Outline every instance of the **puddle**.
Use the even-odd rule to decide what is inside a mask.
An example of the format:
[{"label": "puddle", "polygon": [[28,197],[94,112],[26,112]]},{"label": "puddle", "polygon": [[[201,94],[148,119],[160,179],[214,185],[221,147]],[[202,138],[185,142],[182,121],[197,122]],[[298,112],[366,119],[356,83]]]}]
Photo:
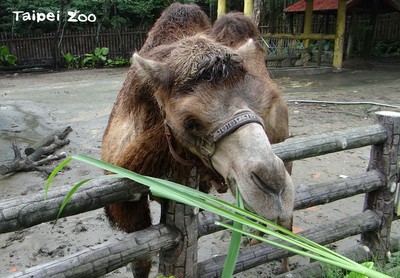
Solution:
[{"label": "puddle", "polygon": [[2,104],[0,107],[0,165],[13,159],[14,155],[12,149],[12,142],[16,141],[20,148],[25,148],[34,143],[41,138],[42,138],[46,128],[41,124],[40,117],[24,110],[20,105],[14,104]]}]

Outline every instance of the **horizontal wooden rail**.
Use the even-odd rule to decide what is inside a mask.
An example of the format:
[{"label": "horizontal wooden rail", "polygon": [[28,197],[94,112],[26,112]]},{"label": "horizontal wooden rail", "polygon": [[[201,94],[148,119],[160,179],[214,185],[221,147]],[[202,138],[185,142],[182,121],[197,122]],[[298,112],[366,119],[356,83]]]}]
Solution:
[{"label": "horizontal wooden rail", "polygon": [[[50,191],[46,200],[44,200],[44,192],[35,193],[28,196],[16,197],[9,199],[0,201],[0,233],[15,231],[26,228],[45,222],[55,220],[59,208],[68,192],[72,188],[69,186],[64,186],[59,189]],[[62,217],[74,215],[103,207],[108,204],[116,202],[138,200],[143,193],[148,193],[148,188],[142,185],[129,181],[121,179],[100,179],[90,181],[75,193],[62,213]],[[298,187],[295,194],[295,208],[300,209],[316,205],[330,202],[355,195],[372,191],[383,185],[383,178],[375,171],[371,171],[355,176],[324,183],[305,185]],[[205,216],[204,219],[199,219],[199,236],[211,233],[221,229],[221,227],[213,224],[217,216]]]},{"label": "horizontal wooden rail", "polygon": [[284,142],[272,145],[274,153],[284,161],[289,161],[302,159],[335,152],[367,146],[384,142],[387,138],[387,130],[382,126],[378,124],[376,125],[368,126],[333,132],[301,138],[293,138],[289,139]]},{"label": "horizontal wooden rail", "polygon": [[[316,227],[300,233],[300,235],[310,240],[323,245],[328,244],[347,237],[359,234],[366,231],[370,231],[376,229],[380,224],[379,217],[375,212],[369,211],[362,212],[363,213]],[[236,265],[235,274],[252,268],[270,261],[278,260],[291,255],[290,252],[270,245],[258,244],[253,246],[242,248],[240,251]],[[198,269],[199,277],[205,278],[212,277],[220,277],[222,272],[226,256],[227,255],[220,255],[205,261],[198,263]]]},{"label": "horizontal wooden rail", "polygon": [[180,239],[180,235],[179,230],[159,224],[144,230],[124,235],[121,239],[115,240],[90,248],[85,249],[77,253],[40,265],[30,268],[7,277],[8,278],[53,277],[60,277],[65,278],[72,277],[76,278],[99,277],[126,265],[136,259],[140,259],[149,258],[163,250],[168,249],[177,244]]},{"label": "horizontal wooden rail", "polygon": [[342,178],[327,182],[313,183],[309,185],[300,185],[295,190],[295,196],[294,209],[296,210],[318,205],[326,204],[338,200],[350,197],[356,195],[373,191],[385,185],[385,177],[376,170],[371,171],[348,177],[344,179]]},{"label": "horizontal wooden rail", "polygon": [[303,40],[307,39],[316,40],[333,40],[336,38],[336,34],[327,34],[313,33],[307,34],[303,33],[295,34],[286,34],[282,33],[280,34],[276,34],[266,33],[268,34],[263,34],[262,37],[266,39],[292,39]]},{"label": "horizontal wooden rail", "polygon": [[[44,201],[44,191],[37,193],[12,198],[4,200],[0,200],[0,233],[4,233],[24,229],[48,221],[55,220],[59,209],[64,199],[72,186],[63,186],[56,189],[50,190],[47,199]],[[74,215],[103,207],[108,204],[123,201],[138,200],[142,193],[148,192],[148,188],[142,185],[126,180],[119,179],[103,178],[105,179],[92,180],[76,191],[62,213],[62,217]]]}]

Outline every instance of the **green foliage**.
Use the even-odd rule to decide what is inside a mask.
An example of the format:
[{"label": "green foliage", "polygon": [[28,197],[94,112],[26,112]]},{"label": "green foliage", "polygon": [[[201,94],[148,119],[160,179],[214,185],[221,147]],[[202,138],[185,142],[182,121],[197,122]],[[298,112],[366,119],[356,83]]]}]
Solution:
[{"label": "green foliage", "polygon": [[[12,32],[16,34],[28,34],[34,31],[40,33],[46,32],[53,31],[57,30],[57,22],[44,21],[39,23],[37,22],[25,21],[25,22],[20,19],[17,23],[15,20],[15,15],[11,12],[16,11],[21,11],[30,12],[34,11],[44,13],[52,12],[55,13],[61,8],[60,6],[62,1],[54,0],[21,0],[17,1],[13,0],[2,0],[0,3],[0,32]],[[72,1],[68,0],[63,2],[67,3]]]},{"label": "green foliage", "polygon": [[16,64],[17,57],[16,56],[11,54],[9,49],[8,46],[4,45],[0,47],[0,66],[15,66]]},{"label": "green foliage", "polygon": [[115,57],[117,58],[110,60],[112,61],[107,62],[106,67],[111,67],[109,68],[117,67],[121,67],[128,66],[132,63],[131,62],[130,60],[120,56]]},{"label": "green foliage", "polygon": [[323,267],[323,277],[326,278],[343,278],[345,274],[344,275],[344,270],[338,267],[336,267],[329,265],[324,264]]},{"label": "green foliage", "polygon": [[[351,272],[343,278],[368,278],[368,276],[353,271]],[[374,263],[372,262],[365,262],[360,265],[362,265],[370,269],[374,269],[373,268]]]},{"label": "green foliage", "polygon": [[78,68],[80,67],[80,63],[81,57],[76,55],[74,55],[69,52],[66,54],[62,53],[62,54],[64,58],[68,69]]},{"label": "green foliage", "polygon": [[[367,278],[369,277],[364,274],[358,273],[359,272],[352,271],[347,274],[346,274],[344,270],[337,267],[333,267],[325,264],[324,269],[324,276],[322,277],[329,278]],[[369,269],[373,269],[374,263],[372,262],[363,262],[365,263],[361,263],[361,265]]]},{"label": "green foliage", "polygon": [[81,65],[83,67],[102,67],[111,62],[113,60],[106,58],[109,53],[109,49],[105,47],[101,48],[97,47],[93,53],[83,55],[86,57],[82,60]]},{"label": "green foliage", "polygon": [[[121,0],[65,0],[61,1],[57,0],[2,0],[0,3],[0,32],[4,32],[18,34],[22,35],[34,32],[41,33],[55,32],[61,26],[65,27],[65,30],[80,30],[94,26],[103,28],[120,27],[140,27],[147,28],[152,25],[159,16],[164,8],[171,4],[174,1],[166,0],[137,0],[133,1]],[[60,22],[56,21],[45,21],[41,22],[31,21],[15,21],[15,16],[12,11],[22,11],[32,13],[32,11],[44,13],[51,12],[55,14],[60,10]],[[87,22],[72,23],[67,21],[68,17],[68,11],[79,11],[79,13],[87,15],[94,14],[97,19],[95,23]],[[189,0],[179,2],[194,2]]]},{"label": "green foliage", "polygon": [[400,56],[400,41],[378,41],[373,48],[372,52],[372,56],[379,57],[385,57]]},{"label": "green foliage", "polygon": [[70,69],[84,68],[87,67],[91,68],[110,67],[110,68],[117,67],[121,67],[130,65],[130,60],[119,56],[114,59],[108,58],[109,48],[104,47],[102,48],[95,48],[94,53],[86,54],[82,57],[77,55],[74,55],[69,52],[66,54],[62,53],[63,58],[64,57],[67,68]]},{"label": "green foliage", "polygon": [[334,45],[334,41],[332,40],[319,40],[312,42],[309,47],[312,52],[317,52],[321,43],[322,46],[322,50],[325,51],[333,51]]}]

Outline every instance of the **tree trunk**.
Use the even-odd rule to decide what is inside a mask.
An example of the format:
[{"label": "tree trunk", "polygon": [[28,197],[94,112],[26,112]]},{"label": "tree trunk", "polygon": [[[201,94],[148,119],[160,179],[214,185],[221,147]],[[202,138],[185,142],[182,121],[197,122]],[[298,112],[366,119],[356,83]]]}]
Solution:
[{"label": "tree trunk", "polygon": [[256,26],[259,27],[261,19],[261,14],[263,10],[263,0],[254,0],[254,4],[253,8],[252,19]]}]

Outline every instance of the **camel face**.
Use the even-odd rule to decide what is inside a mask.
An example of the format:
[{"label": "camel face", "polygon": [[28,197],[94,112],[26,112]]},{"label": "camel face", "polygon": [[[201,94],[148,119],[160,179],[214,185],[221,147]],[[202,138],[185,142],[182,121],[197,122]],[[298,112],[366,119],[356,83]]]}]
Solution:
[{"label": "camel face", "polygon": [[153,60],[151,53],[147,59],[135,54],[132,61],[136,69],[136,73],[143,84],[150,84],[153,89],[153,94],[165,118],[164,124],[178,144],[199,158],[203,164],[220,175],[234,193],[238,186],[247,208],[271,220],[286,220],[291,217],[293,206],[293,183],[283,163],[272,151],[271,144],[285,139],[287,135],[284,126],[287,122],[287,114],[286,107],[276,93],[260,60],[260,50],[256,43],[251,39],[236,49],[225,46],[203,35],[199,35],[183,39],[168,48],[169,53],[163,59]]}]

